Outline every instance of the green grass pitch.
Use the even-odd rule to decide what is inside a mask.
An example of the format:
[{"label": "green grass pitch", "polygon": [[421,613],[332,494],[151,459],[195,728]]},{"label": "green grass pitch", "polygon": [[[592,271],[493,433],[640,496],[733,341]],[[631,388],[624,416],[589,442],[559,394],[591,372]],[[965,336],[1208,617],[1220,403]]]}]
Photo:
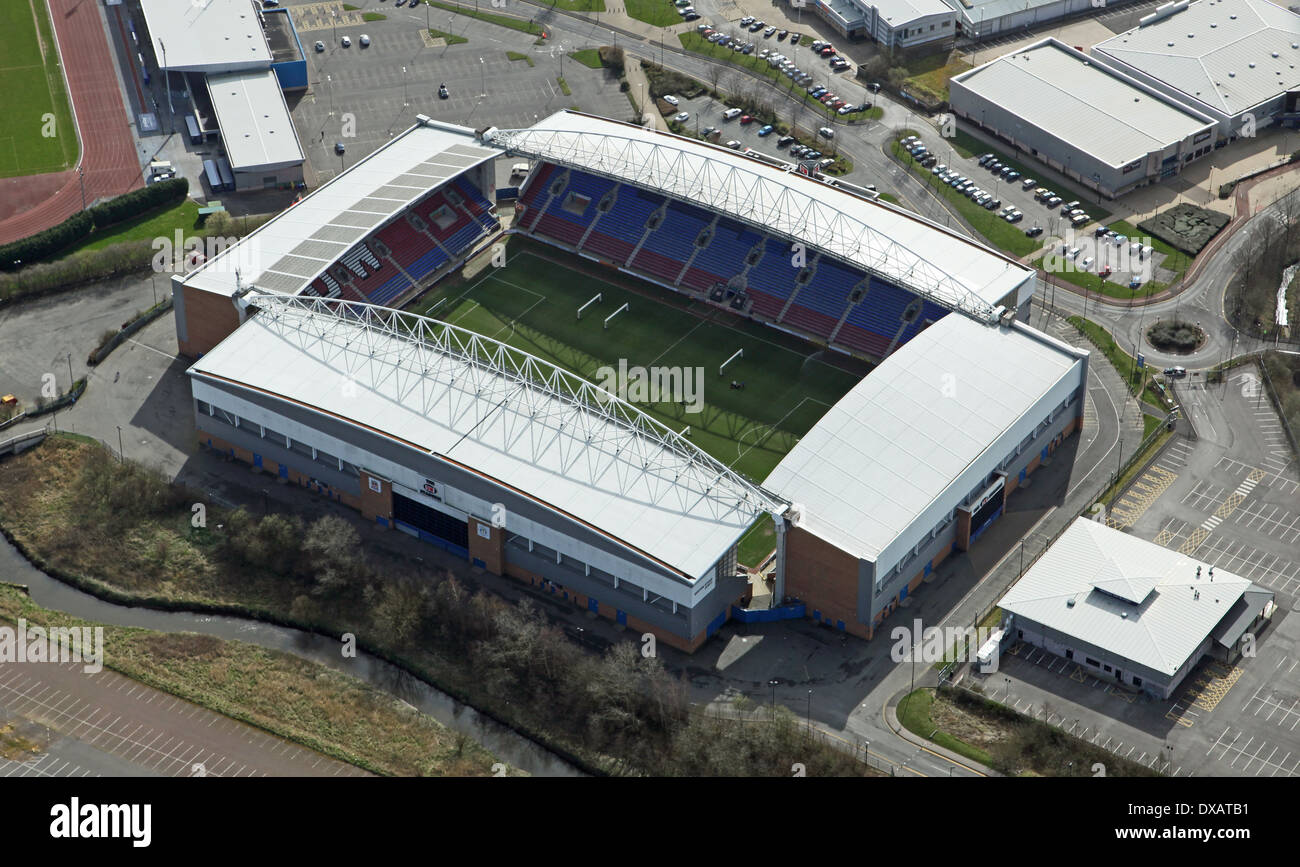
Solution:
[{"label": "green grass pitch", "polygon": [[[48,10],[43,0],[8,0],[0,5],[0,116],[5,120],[0,126],[0,177],[11,177],[64,170],[74,163],[78,153],[78,141]],[[45,117],[48,113],[53,115],[52,136],[43,135],[50,130]]]},{"label": "green grass pitch", "polygon": [[[689,425],[691,441],[716,459],[760,483],[805,432],[866,373],[867,367],[761,325],[728,315],[711,306],[613,272],[608,279],[586,274],[539,256],[528,243],[513,237],[509,243],[507,264],[440,287],[417,302],[413,309],[514,346],[602,385],[596,370],[625,360],[629,367],[703,368],[701,387],[703,407],[695,413],[676,403],[643,403],[638,406],[673,430],[681,431]],[[599,292],[604,296],[577,320],[577,309]],[[745,356],[731,363],[720,377],[718,366],[740,348]],[[604,319],[626,302],[631,306],[604,328]],[[744,389],[731,389],[732,380],[745,382]]]}]

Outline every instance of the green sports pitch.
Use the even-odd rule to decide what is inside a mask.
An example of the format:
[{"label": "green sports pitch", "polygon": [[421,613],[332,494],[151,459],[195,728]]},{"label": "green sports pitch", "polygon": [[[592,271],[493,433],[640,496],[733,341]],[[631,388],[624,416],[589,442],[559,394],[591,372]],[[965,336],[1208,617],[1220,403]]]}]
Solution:
[{"label": "green sports pitch", "polygon": [[[506,264],[440,286],[417,301],[411,309],[511,345],[604,386],[609,377],[600,368],[670,368],[700,383],[699,399],[686,402],[639,400],[633,388],[623,396],[671,429],[688,432],[693,444],[749,478],[761,482],[805,432],[867,373],[870,366],[684,296],[612,271],[605,278],[560,264],[540,245],[515,237],[506,244]],[[719,375],[719,367],[739,350],[744,352]],[[577,311],[599,293],[601,300],[588,306],[579,320]],[[605,322],[626,303],[627,309]]]},{"label": "green sports pitch", "polygon": [[0,178],[59,171],[72,166],[78,154],[78,140],[47,5],[43,0],[5,0],[0,6],[0,116],[5,120],[0,126]]}]

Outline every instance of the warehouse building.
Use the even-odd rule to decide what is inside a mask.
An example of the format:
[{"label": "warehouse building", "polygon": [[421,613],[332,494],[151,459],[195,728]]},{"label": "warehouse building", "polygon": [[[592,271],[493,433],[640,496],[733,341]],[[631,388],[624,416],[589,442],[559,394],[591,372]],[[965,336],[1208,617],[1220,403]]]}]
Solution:
[{"label": "warehouse building", "polygon": [[851,38],[868,37],[891,50],[910,51],[915,50],[936,51],[953,42],[956,35],[957,13],[942,0],[815,0],[818,13],[840,33]]},{"label": "warehouse building", "polygon": [[1103,195],[1112,198],[1142,186],[1169,179],[1194,159],[1210,153],[1218,139],[1215,122],[1127,76],[1114,71],[1050,37],[954,77],[950,83],[950,105],[957,116]]},{"label": "warehouse building", "polygon": [[949,554],[965,550],[1002,513],[1007,497],[1082,426],[1088,354],[1019,323],[993,327],[954,313],[930,326],[907,345],[906,352],[890,356],[821,418],[764,481],[764,487],[791,502],[791,528],[785,531],[783,585],[776,593],[804,601],[813,619],[867,638]]},{"label": "warehouse building", "polygon": [[1093,46],[1090,54],[1100,62],[1169,96],[1194,112],[1212,118],[1218,125],[1219,139],[1225,143],[1240,136],[1251,137],[1258,130],[1277,122],[1294,127],[1300,118],[1300,14],[1265,0],[1182,0],[1164,5],[1140,20],[1139,26]]},{"label": "warehouse building", "polygon": [[1237,575],[1080,516],[1000,600],[1005,626],[1017,639],[1073,661],[1098,678],[1127,685],[1161,699],[1168,699],[1203,658],[1235,663],[1250,635],[1257,635],[1272,615],[1274,594]]},{"label": "warehouse building", "polygon": [[193,2],[170,0],[140,0],[156,66],[183,79],[187,99],[174,104],[178,116],[183,113],[195,144],[219,135],[225,153],[213,162],[227,161],[236,191],[302,184],[305,157],[282,92],[307,87],[306,59],[291,17],[285,9],[265,9],[249,0],[205,0]]}]

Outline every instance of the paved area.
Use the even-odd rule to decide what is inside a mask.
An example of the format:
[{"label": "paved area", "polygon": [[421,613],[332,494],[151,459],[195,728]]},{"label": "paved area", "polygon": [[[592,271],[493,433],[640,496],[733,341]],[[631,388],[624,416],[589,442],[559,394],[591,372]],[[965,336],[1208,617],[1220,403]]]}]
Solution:
[{"label": "paved area", "polygon": [[30,737],[48,750],[30,761],[0,760],[0,777],[36,775],[59,776],[115,775],[208,776],[368,776],[362,770],[305,749],[106,669],[92,675],[85,672],[81,663],[7,664],[0,672],[0,710],[6,718],[35,724]]},{"label": "paved area", "polygon": [[[572,107],[621,120],[632,120],[634,111],[627,97],[602,70],[592,70],[566,56],[575,50],[607,44],[606,39],[585,39],[558,33],[540,47],[535,36],[432,8],[427,17],[432,27],[469,40],[453,46],[429,39],[426,29],[426,10],[382,4],[387,21],[362,22],[342,17],[335,29],[321,13],[334,7],[345,16],[341,3],[290,4],[289,8],[299,24],[309,69],[310,90],[290,103],[295,123],[319,182],[326,181],[412,124],[417,114],[477,128],[528,126],[558,110]],[[451,97],[442,101],[437,94],[440,83],[446,83]],[[566,96],[557,80],[562,76],[573,93]],[[507,51],[528,56],[529,60],[509,60]],[[363,32],[372,39],[369,48],[359,46]],[[312,45],[320,39],[327,50],[316,53]],[[340,46],[344,35],[353,40],[350,49]],[[380,9],[378,0],[355,5]],[[338,141],[346,147],[343,156],[334,151]],[[521,13],[529,8],[520,3],[518,9],[502,11]]]},{"label": "paved area", "polygon": [[[84,179],[86,204],[142,186],[125,110],[115,75],[106,28],[113,14],[110,8],[80,0],[48,0],[58,49],[72,104],[82,152],[78,164],[85,177],[74,171],[0,181],[0,243],[6,243],[55,225],[83,207],[82,183]],[[21,122],[36,123],[35,117]]]}]

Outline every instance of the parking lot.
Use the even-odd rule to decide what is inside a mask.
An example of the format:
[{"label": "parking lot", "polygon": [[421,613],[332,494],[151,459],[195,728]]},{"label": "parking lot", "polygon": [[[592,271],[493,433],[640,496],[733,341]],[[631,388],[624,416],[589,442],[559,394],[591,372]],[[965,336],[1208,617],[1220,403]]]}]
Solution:
[{"label": "parking lot", "polygon": [[[554,112],[572,107],[618,119],[632,120],[633,111],[626,95],[607,82],[604,70],[587,68],[566,55],[587,46],[560,42],[537,46],[532,35],[433,9],[429,20],[433,28],[467,38],[466,42],[448,46],[429,37],[425,27],[426,12],[369,0],[355,5],[384,12],[388,20],[334,25],[329,13],[334,6],[343,15],[341,2],[291,5],[309,65],[310,90],[290,105],[299,136],[321,182],[329,179],[412,124],[417,114],[476,128],[494,125],[506,128],[528,126]],[[449,98],[439,99],[438,87],[447,84]],[[362,33],[371,38],[369,48],[359,45]],[[558,79],[563,77],[572,94],[565,95]],[[335,153],[336,142],[344,143],[345,154]],[[353,42],[350,48],[340,46],[344,35]],[[323,42],[325,51],[314,51],[315,41]],[[529,58],[511,60],[507,51]]]},{"label": "parking lot", "polygon": [[[698,136],[711,126],[721,132],[716,142],[725,146],[730,140],[738,143],[737,149],[752,148],[761,153],[790,162],[795,161],[791,153],[791,145],[778,146],[781,136],[774,131],[765,136],[758,135],[765,125],[756,121],[742,124],[739,117],[728,120],[723,116],[728,108],[724,103],[705,95],[692,99],[679,99],[678,110],[690,116],[683,124],[687,131]],[[820,138],[815,144],[821,154],[820,159],[828,159],[835,150],[835,136],[846,134],[843,127],[838,127],[832,139]],[[812,139],[804,136],[803,141],[812,145]]]}]

